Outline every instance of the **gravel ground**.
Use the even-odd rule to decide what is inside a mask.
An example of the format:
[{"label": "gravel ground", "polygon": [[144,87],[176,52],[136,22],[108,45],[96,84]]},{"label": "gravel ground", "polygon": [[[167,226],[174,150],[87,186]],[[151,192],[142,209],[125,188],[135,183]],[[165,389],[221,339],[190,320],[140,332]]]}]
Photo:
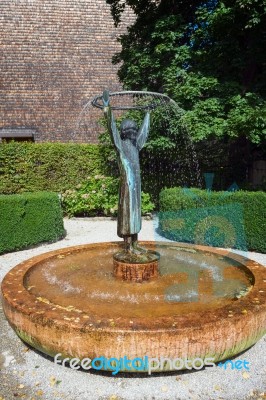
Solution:
[{"label": "gravel ground", "polygon": [[[225,369],[217,366],[193,372],[179,372],[155,375],[135,375],[120,374],[113,376],[109,373],[88,372],[76,371],[53,363],[53,360],[28,347],[20,340],[9,326],[0,307],[1,340],[0,345],[0,400],[10,400],[18,398],[29,400],[36,400],[40,399],[51,400],[60,399],[77,400],[172,400],[176,399],[183,400],[223,400],[266,399],[266,370],[265,359],[266,341],[265,337],[247,351],[238,355],[236,359],[247,360],[250,364],[250,371]],[[65,220],[66,238],[56,243],[43,245],[22,251],[6,254],[0,257],[0,281],[5,274],[18,263],[33,256],[52,250],[65,247],[93,242],[100,242],[117,240],[116,231],[116,221],[98,218],[99,219],[75,219]],[[143,221],[143,228],[140,235],[141,240],[165,240],[156,233],[156,220],[152,221]],[[248,253],[238,252],[265,265],[266,261],[266,256],[258,253]]]}]

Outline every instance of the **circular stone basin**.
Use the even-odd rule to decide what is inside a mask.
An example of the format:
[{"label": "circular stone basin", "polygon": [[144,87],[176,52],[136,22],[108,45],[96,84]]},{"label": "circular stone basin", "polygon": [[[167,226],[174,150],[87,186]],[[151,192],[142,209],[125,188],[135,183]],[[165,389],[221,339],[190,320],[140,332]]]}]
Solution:
[{"label": "circular stone basin", "polygon": [[[2,295],[5,315],[13,328],[22,339],[37,349],[51,356],[61,353],[63,357],[89,358],[102,357],[119,359],[125,356],[130,359],[147,357],[151,358],[190,359],[212,357],[215,362],[232,356],[248,348],[261,338],[265,332],[266,310],[266,269],[255,262],[227,251],[201,246],[160,242],[141,242],[146,248],[160,253],[159,277],[140,283],[125,281],[113,277],[113,255],[122,249],[122,242],[113,242],[84,245],[58,250],[37,256],[22,263],[11,270],[5,277],[2,284]],[[165,369],[169,369],[169,364],[165,363]]]}]

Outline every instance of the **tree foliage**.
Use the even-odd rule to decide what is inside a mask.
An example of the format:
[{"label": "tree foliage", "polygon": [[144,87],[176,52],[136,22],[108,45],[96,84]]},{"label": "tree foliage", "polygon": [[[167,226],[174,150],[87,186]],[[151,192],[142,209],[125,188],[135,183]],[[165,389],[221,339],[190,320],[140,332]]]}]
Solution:
[{"label": "tree foliage", "polygon": [[119,77],[126,89],[153,90],[166,93],[172,98],[186,111],[181,117],[181,122],[196,141],[216,137],[220,138],[229,137],[235,138],[243,136],[255,144],[261,143],[266,135],[266,0],[212,0],[206,1],[186,0],[105,0],[110,4],[115,23],[119,24],[124,9],[126,5],[132,8],[136,15],[135,23],[129,27],[127,33],[120,37],[122,50],[114,56],[113,62],[119,64]]}]

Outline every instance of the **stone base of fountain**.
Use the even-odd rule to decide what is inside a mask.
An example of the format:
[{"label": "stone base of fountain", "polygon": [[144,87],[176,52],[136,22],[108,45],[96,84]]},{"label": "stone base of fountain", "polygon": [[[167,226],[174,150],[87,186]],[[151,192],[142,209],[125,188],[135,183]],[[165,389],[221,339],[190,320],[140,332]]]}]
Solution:
[{"label": "stone base of fountain", "polygon": [[159,269],[159,262],[160,256],[158,252],[152,251],[148,251],[143,254],[140,254],[133,257],[128,253],[124,252],[118,253],[113,256],[113,263],[114,267],[113,272],[115,277],[124,281],[130,281],[140,283],[158,277]]},{"label": "stone base of fountain", "polygon": [[158,261],[151,262],[142,264],[131,264],[118,261],[114,260],[114,276],[125,281],[130,281],[139,283],[158,277]]},{"label": "stone base of fountain", "polygon": [[[113,256],[122,249],[122,243],[113,242],[86,245],[63,249],[40,255],[24,262],[12,269],[5,277],[2,283],[2,296],[4,312],[9,322],[18,335],[26,342],[38,350],[51,356],[61,353],[63,357],[77,358],[114,357],[118,359],[125,357],[129,359],[163,357],[171,359],[194,359],[210,357],[217,361],[232,357],[251,346],[265,334],[266,312],[266,269],[257,263],[234,254],[212,248],[164,242],[160,243],[148,242],[143,243],[149,251],[155,248],[160,254],[158,277],[137,284],[139,275],[128,267],[131,275],[138,278],[130,280],[122,280],[126,274],[118,262],[117,275],[121,274],[122,279],[113,276]],[[155,266],[149,272],[155,277],[157,270]],[[169,365],[165,364],[162,370],[170,370]]]}]

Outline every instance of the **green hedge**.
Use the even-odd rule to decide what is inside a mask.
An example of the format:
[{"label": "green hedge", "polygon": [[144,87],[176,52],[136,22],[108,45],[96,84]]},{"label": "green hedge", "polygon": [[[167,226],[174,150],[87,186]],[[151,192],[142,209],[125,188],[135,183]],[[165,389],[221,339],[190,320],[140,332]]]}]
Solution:
[{"label": "green hedge", "polygon": [[63,223],[63,219],[59,196],[55,193],[43,192],[30,193],[15,195],[0,195],[0,254],[6,252],[21,249],[43,242],[51,242],[61,239],[65,234]]},{"label": "green hedge", "polygon": [[[68,190],[76,190],[77,186],[88,182],[88,176],[92,177],[100,175],[104,175],[108,177],[119,177],[119,171],[115,151],[113,146],[94,144],[64,143],[44,143],[16,142],[0,142],[0,194],[13,194],[26,192],[47,191],[62,193]],[[142,174],[142,191],[150,194],[157,207],[158,207],[158,195],[162,187],[172,184],[178,185],[183,183],[178,178],[180,174],[174,174],[174,177],[164,173],[165,169],[161,153],[159,157],[160,161],[160,167],[159,169],[158,152],[152,156],[144,148],[140,155]]]},{"label": "green hedge", "polygon": [[172,240],[216,246],[221,247],[228,247],[259,252],[266,253],[266,242],[265,238],[266,226],[266,192],[250,192],[246,191],[226,192],[213,192],[205,190],[193,189],[172,188],[170,189],[164,189],[160,194],[159,229],[162,235]]},{"label": "green hedge", "polygon": [[105,167],[106,151],[103,146],[87,144],[42,143],[18,142],[0,143],[0,193],[5,194],[10,194],[26,192],[45,191],[61,192],[73,188],[86,179],[88,175],[95,175],[105,173]]}]

